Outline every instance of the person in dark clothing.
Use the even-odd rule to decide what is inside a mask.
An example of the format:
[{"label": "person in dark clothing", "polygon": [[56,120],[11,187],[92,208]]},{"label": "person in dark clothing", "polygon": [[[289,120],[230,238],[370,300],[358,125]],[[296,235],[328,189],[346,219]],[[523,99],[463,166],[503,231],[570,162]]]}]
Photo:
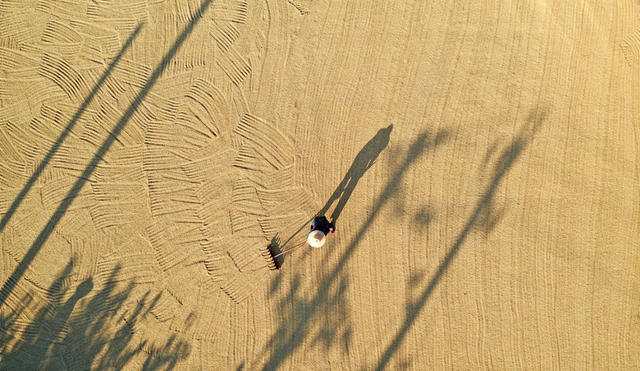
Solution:
[{"label": "person in dark clothing", "polygon": [[330,233],[334,233],[335,227],[333,223],[329,222],[327,218],[323,215],[321,216],[315,216],[312,222],[311,230],[307,236],[307,241],[309,245],[315,248],[322,247],[326,241],[326,236]]},{"label": "person in dark clothing", "polygon": [[317,216],[313,219],[311,227],[311,231],[317,230],[321,231],[326,235],[330,233],[334,233],[335,231],[335,227],[333,223],[329,222],[327,218],[323,215],[321,216]]}]

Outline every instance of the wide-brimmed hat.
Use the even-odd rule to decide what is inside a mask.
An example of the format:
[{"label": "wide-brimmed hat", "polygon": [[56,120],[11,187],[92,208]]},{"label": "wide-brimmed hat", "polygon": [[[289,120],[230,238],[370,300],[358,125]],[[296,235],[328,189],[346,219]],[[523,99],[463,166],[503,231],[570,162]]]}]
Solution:
[{"label": "wide-brimmed hat", "polygon": [[315,231],[310,232],[307,239],[309,245],[315,248],[319,248],[323,246],[324,245],[326,241],[326,237],[324,233],[323,232],[318,230],[313,230]]}]

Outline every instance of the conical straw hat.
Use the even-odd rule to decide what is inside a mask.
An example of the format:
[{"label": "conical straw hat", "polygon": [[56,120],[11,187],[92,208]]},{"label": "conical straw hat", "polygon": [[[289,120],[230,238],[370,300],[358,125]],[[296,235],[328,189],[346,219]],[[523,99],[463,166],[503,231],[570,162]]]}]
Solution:
[{"label": "conical straw hat", "polygon": [[309,245],[315,248],[319,248],[323,246],[326,241],[326,237],[325,235],[322,231],[316,230],[309,233],[308,237],[308,241]]}]

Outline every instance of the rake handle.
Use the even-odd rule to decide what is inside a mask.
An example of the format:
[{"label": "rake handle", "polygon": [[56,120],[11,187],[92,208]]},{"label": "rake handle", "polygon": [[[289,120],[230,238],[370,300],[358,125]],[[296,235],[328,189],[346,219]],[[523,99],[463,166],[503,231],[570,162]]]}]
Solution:
[{"label": "rake handle", "polygon": [[303,242],[290,248],[279,253],[273,257],[274,259],[287,253],[294,250],[294,249],[298,248],[302,246],[306,243],[306,242],[307,241]]}]

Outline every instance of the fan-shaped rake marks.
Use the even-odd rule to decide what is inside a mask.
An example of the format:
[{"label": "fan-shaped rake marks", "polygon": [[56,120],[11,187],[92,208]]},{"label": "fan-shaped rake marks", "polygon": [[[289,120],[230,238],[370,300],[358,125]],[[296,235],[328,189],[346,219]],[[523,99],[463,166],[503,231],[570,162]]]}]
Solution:
[{"label": "fan-shaped rake marks", "polygon": [[[109,241],[104,239],[99,240],[92,237],[86,238],[75,236],[71,236],[69,240],[71,248],[72,254],[75,257],[74,268],[75,279],[79,281],[93,277],[97,272],[98,252],[106,250]],[[80,222],[82,220],[76,220],[76,222]],[[67,228],[72,224],[68,224]]]},{"label": "fan-shaped rake marks", "polygon": [[292,235],[309,219],[309,215],[298,211],[298,213],[288,213],[283,215],[279,215],[257,218],[262,229],[265,238],[269,239],[276,235],[283,235],[287,236]]},{"label": "fan-shaped rake marks", "polygon": [[0,159],[0,185],[4,188],[16,188],[20,187],[24,180],[27,176],[26,171],[24,171],[24,164],[21,163],[14,160],[6,160]]},{"label": "fan-shaped rake marks", "polygon": [[[95,277],[97,282],[107,282],[111,281],[120,282],[130,282],[138,284],[147,283],[154,283],[159,275],[159,270],[154,256],[142,253],[129,252],[124,254],[110,254],[102,257],[97,264],[96,274]],[[120,270],[117,276],[113,276],[113,268],[120,265]],[[103,308],[107,310],[116,308]],[[125,250],[126,248],[120,249]]]},{"label": "fan-shaped rake marks", "polygon": [[179,141],[183,143],[185,147],[190,147],[190,154],[210,145],[215,137],[214,132],[201,121],[196,118],[190,111],[183,110],[178,113],[174,122],[176,131],[180,134]]},{"label": "fan-shaped rake marks", "polygon": [[229,261],[225,256],[221,250],[225,243],[230,238],[226,237],[224,238],[219,238],[207,239],[201,242],[201,247],[205,255],[205,266],[209,275],[213,281],[218,282],[223,281],[226,274]]},{"label": "fan-shaped rake marks", "polygon": [[224,199],[220,199],[203,204],[198,210],[197,213],[199,218],[202,222],[202,233],[208,238],[212,238],[223,235],[230,235],[232,232],[230,224],[229,214],[227,208],[228,202]]},{"label": "fan-shaped rake marks", "polygon": [[70,20],[78,18],[78,3],[74,1],[46,0],[39,0],[36,6],[36,10],[58,18],[66,20]]},{"label": "fan-shaped rake marks", "polygon": [[[11,143],[17,147],[19,152],[31,161],[35,161],[35,160],[39,153],[39,149],[38,145],[29,140],[29,135],[22,128],[10,121],[5,122],[3,126],[0,120],[0,125],[8,138],[10,138]],[[1,108],[0,113],[1,115]]]},{"label": "fan-shaped rake marks", "polygon": [[[30,131],[36,136],[43,139],[49,146],[54,144],[58,137],[60,132],[64,131],[67,124],[72,118],[73,107],[62,103],[54,105],[46,102],[42,104],[40,111],[40,119],[36,117],[30,121]],[[78,127],[74,127],[69,131],[69,135],[72,140],[80,139],[79,131],[82,129]],[[96,113],[91,110],[85,110],[86,114],[92,116]],[[81,123],[86,123],[86,120]]]},{"label": "fan-shaped rake marks", "polygon": [[241,169],[248,170],[262,174],[270,173],[274,169],[264,157],[260,155],[253,144],[247,145],[242,145],[238,151],[237,155],[233,162],[233,166]]},{"label": "fan-shaped rake marks", "polygon": [[235,133],[253,144],[256,151],[275,168],[279,170],[291,165],[294,160],[294,149],[293,145],[289,139],[271,124],[253,115],[247,113],[242,118],[234,130]]},{"label": "fan-shaped rake marks", "polygon": [[54,44],[63,43],[61,44],[70,43],[80,43],[83,39],[78,32],[68,25],[65,24],[54,19],[48,22],[43,32],[41,40],[44,43],[56,43]]},{"label": "fan-shaped rake marks", "polygon": [[[43,206],[47,210],[54,210],[62,201],[68,197],[68,193],[76,179],[72,177],[67,177],[56,179],[46,183],[40,188],[40,194]],[[81,190],[74,200],[69,210],[73,210],[81,208],[89,207],[95,204],[95,200],[89,188],[88,187]]]},{"label": "fan-shaped rake marks", "polygon": [[226,52],[230,49],[233,43],[239,38],[240,34],[235,24],[231,22],[213,22],[213,27],[210,33],[216,42],[218,46],[221,51]]},{"label": "fan-shaped rake marks", "polygon": [[73,146],[64,145],[60,146],[52,161],[53,167],[61,169],[65,169],[77,174],[79,177],[84,169],[91,160],[91,149],[77,144]]},{"label": "fan-shaped rake marks", "polygon": [[142,102],[141,107],[145,107],[148,111],[145,115],[151,117],[155,121],[171,121],[175,120],[176,115],[182,107],[182,104],[173,98],[167,98],[162,95],[151,92],[148,100]]},{"label": "fan-shaped rake marks", "polygon": [[[112,135],[113,123],[117,122],[118,112],[118,108],[108,104],[102,104],[96,113],[84,126],[84,130],[82,134],[81,139],[95,146],[99,146],[108,136]],[[142,128],[137,125],[127,125],[119,134],[115,140],[123,146],[135,146],[143,143],[145,134]]]},{"label": "fan-shaped rake marks", "polygon": [[64,60],[48,53],[45,53],[42,58],[39,71],[42,76],[50,80],[56,84],[66,93],[68,97],[78,102],[82,101],[89,94],[89,88],[83,76],[78,73],[71,65]]},{"label": "fan-shaped rake marks", "polygon": [[177,21],[183,23],[187,23],[191,19],[199,15],[198,11],[200,7],[200,3],[196,0],[178,0],[172,3],[173,7],[172,12],[173,15],[177,16]]},{"label": "fan-shaped rake marks", "polygon": [[161,292],[158,300],[154,306],[150,308],[151,314],[160,322],[167,322],[173,320],[180,309],[180,305],[176,299],[166,291]]},{"label": "fan-shaped rake marks", "polygon": [[89,209],[94,225],[97,229],[105,229],[132,223],[140,218],[141,208],[140,210],[141,202],[135,202],[105,203],[98,203],[91,205]]},{"label": "fan-shaped rake marks", "polygon": [[265,244],[264,239],[246,238],[235,238],[231,240],[232,245],[228,246],[227,253],[236,267],[240,272],[253,271],[261,266],[261,265],[256,266],[256,263],[262,264],[262,259],[256,246],[261,246]]},{"label": "fan-shaped rake marks", "polygon": [[251,68],[247,61],[232,47],[224,53],[217,54],[216,61],[218,65],[233,83],[233,84],[240,88],[245,78],[251,73]]},{"label": "fan-shaped rake marks", "polygon": [[163,172],[167,170],[180,169],[187,161],[175,158],[177,157],[162,147],[147,147],[144,154],[143,161],[143,169],[147,172]]},{"label": "fan-shaped rake marks", "polygon": [[91,2],[87,8],[87,15],[89,19],[101,21],[108,21],[112,19],[129,18],[133,17],[137,21],[146,21],[148,18],[148,14],[147,1],[142,0],[138,1],[134,1],[113,3],[111,2]]},{"label": "fan-shaped rake marks", "polygon": [[256,215],[252,215],[232,207],[229,211],[232,232],[234,235],[238,235],[250,237],[254,237],[262,235],[262,230],[257,220]]},{"label": "fan-shaped rake marks", "polygon": [[105,156],[110,165],[127,167],[132,166],[137,166],[141,168],[143,163],[145,151],[145,146],[141,144],[137,145],[134,145],[116,148],[115,148],[108,152]]},{"label": "fan-shaped rake marks", "polygon": [[123,58],[119,60],[118,68],[113,71],[113,78],[138,88],[143,88],[152,71],[151,67],[141,64],[127,58]]},{"label": "fan-shaped rake marks", "polygon": [[246,0],[227,0],[223,2],[214,3],[212,12],[214,20],[219,21],[229,21],[244,24],[247,19],[247,12],[248,8]]},{"label": "fan-shaped rake marks", "polygon": [[28,122],[31,117],[31,112],[25,108],[23,102],[17,102],[17,103],[4,106],[5,107],[0,107],[0,122],[10,122],[23,123]]},{"label": "fan-shaped rake marks", "polygon": [[220,126],[227,122],[229,113],[227,107],[227,100],[223,93],[210,83],[198,78],[185,96],[188,98],[187,105],[193,116],[205,126],[214,137],[220,135]]},{"label": "fan-shaped rake marks", "polygon": [[640,28],[633,33],[625,38],[623,40],[620,46],[622,50],[626,61],[629,66],[637,65],[640,61]]},{"label": "fan-shaped rake marks", "polygon": [[239,304],[251,296],[255,289],[255,284],[251,278],[245,276],[239,272],[235,272],[228,275],[224,282],[221,284],[221,288],[225,294],[226,294],[232,299],[234,303]]},{"label": "fan-shaped rake marks", "polygon": [[197,256],[193,249],[200,249],[201,243],[205,240],[198,226],[192,228],[177,238],[170,238],[160,226],[156,223],[151,223],[146,228],[151,244],[154,250],[155,256],[162,271],[166,272],[178,265],[184,265],[193,261]]},{"label": "fan-shaped rake marks", "polygon": [[16,13],[18,14],[11,14],[3,16],[0,22],[0,35],[4,38],[13,38],[19,45],[27,42],[32,42],[37,40],[41,31],[36,27],[25,27],[24,14]]},{"label": "fan-shaped rake marks", "polygon": [[54,42],[56,43],[24,43],[20,44],[20,50],[34,56],[41,56],[46,53],[52,53],[65,60],[74,60],[79,54],[84,44],[80,42],[66,43]]},{"label": "fan-shaped rake marks", "polygon": [[[181,167],[185,174],[194,181],[205,183],[211,181],[218,183],[217,179],[227,179],[231,172],[228,164],[234,156],[234,151],[227,147],[226,147],[221,150],[217,150],[212,154],[185,164]],[[207,197],[203,197],[202,201]]]},{"label": "fan-shaped rake marks", "polygon": [[144,200],[146,195],[146,188],[144,183],[127,183],[105,182],[95,182],[90,184],[95,199],[99,202],[108,204],[111,203],[128,203],[137,204],[139,203],[144,204]]},{"label": "fan-shaped rake marks", "polygon": [[89,40],[97,42],[101,49],[101,55],[105,58],[110,58],[114,56],[122,46],[117,32],[108,27],[104,27],[94,22],[88,22],[76,19],[69,21],[72,28],[85,37],[85,43],[89,41]]},{"label": "fan-shaped rake marks", "polygon": [[[151,203],[151,209],[152,215],[156,217],[165,216],[171,216],[171,220],[175,223],[193,223],[201,225],[201,220],[198,215],[198,210],[200,206],[200,201],[196,195],[197,184],[192,183],[188,178],[178,173],[166,172],[162,174],[158,173],[148,173],[149,195]],[[171,174],[177,174],[175,177]]]},{"label": "fan-shaped rake marks", "polygon": [[232,185],[232,208],[241,212],[253,215],[264,215],[265,211],[259,200],[255,187],[252,182],[243,178],[233,180]]},{"label": "fan-shaped rake marks", "polygon": [[300,189],[299,187],[285,187],[287,188],[277,187],[279,188],[263,189],[257,189],[257,194],[261,204],[263,205],[268,212],[268,214],[271,214],[271,211],[276,211],[277,206],[282,206],[284,202],[291,198],[293,195],[298,193]]},{"label": "fan-shaped rake marks", "polygon": [[[71,213],[67,213],[62,217],[56,232],[66,240],[70,241],[74,238],[79,238],[76,236],[94,236],[97,232],[94,227],[88,207],[83,209],[77,210]],[[78,253],[90,255],[92,254],[88,251],[84,252],[80,249],[78,249]],[[101,245],[99,250],[103,249],[107,243],[104,241],[100,241]],[[88,276],[84,278],[89,278]]]},{"label": "fan-shaped rake marks", "polygon": [[[201,147],[197,146],[184,140],[184,136],[182,135],[181,130],[184,126],[178,125],[174,122],[163,122],[156,121],[148,123],[148,126],[144,141],[148,146],[152,146],[170,148],[179,149],[194,150]],[[201,146],[207,143],[200,143]]]}]

